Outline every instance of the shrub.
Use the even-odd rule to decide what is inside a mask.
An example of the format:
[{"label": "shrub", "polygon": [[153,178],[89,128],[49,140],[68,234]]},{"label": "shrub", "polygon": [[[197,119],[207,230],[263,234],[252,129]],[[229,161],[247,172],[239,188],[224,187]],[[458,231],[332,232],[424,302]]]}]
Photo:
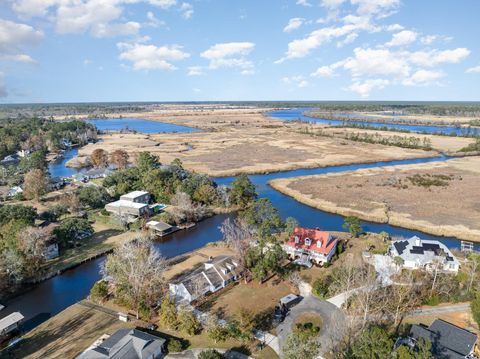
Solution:
[{"label": "shrub", "polygon": [[174,339],[173,338],[168,340],[167,349],[168,353],[171,353],[180,352],[184,349],[180,340]]},{"label": "shrub", "polygon": [[105,280],[101,280],[96,282],[93,286],[90,291],[90,296],[92,300],[97,301],[102,301],[107,297],[108,293],[108,284]]},{"label": "shrub", "polygon": [[224,357],[224,355],[219,352],[218,351],[213,349],[209,349],[201,352],[198,357],[200,359],[223,359]]},{"label": "shrub", "polygon": [[329,277],[325,278],[319,278],[315,280],[312,286],[312,290],[313,294],[322,299],[326,297],[328,294],[329,288],[328,284],[329,280]]},{"label": "shrub", "polygon": [[104,208],[100,211],[101,215],[109,217],[107,216],[110,216],[110,212],[108,211]]}]

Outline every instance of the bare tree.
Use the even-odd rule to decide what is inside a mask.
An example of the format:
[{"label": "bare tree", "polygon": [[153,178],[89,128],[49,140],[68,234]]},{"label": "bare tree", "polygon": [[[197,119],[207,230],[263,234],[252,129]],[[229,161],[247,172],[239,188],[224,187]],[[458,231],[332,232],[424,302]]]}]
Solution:
[{"label": "bare tree", "polygon": [[245,260],[247,252],[251,245],[251,242],[253,238],[253,230],[246,222],[246,221],[240,218],[233,220],[227,217],[219,228],[223,235],[223,239],[229,247],[233,249],[235,253],[237,258],[244,267],[245,265]]},{"label": "bare tree", "polygon": [[468,256],[468,257],[465,262],[465,266],[468,272],[469,278],[467,289],[469,293],[472,289],[473,284],[475,280],[478,276],[478,271],[480,264],[480,254],[472,252]]},{"label": "bare tree", "polygon": [[39,270],[41,265],[45,262],[45,255],[46,245],[50,237],[50,232],[45,228],[27,227],[19,233],[18,238],[19,243],[19,247],[26,257],[27,259],[26,265],[28,266],[24,269],[27,269],[29,275],[33,275]]},{"label": "bare tree", "polygon": [[143,236],[131,241],[124,242],[109,255],[102,269],[102,273],[105,279],[109,281],[113,286],[115,295],[120,296],[136,311],[137,320],[139,317],[139,311],[142,306],[152,306],[158,302],[165,287],[164,273],[167,267],[167,263],[165,259],[154,246],[150,238]]},{"label": "bare tree", "polygon": [[103,149],[99,148],[96,148],[92,153],[90,157],[90,159],[93,165],[94,166],[98,168],[101,167],[107,167],[108,165],[108,152]]},{"label": "bare tree", "polygon": [[69,192],[71,193],[66,193],[61,199],[61,203],[66,206],[71,214],[78,214],[82,206],[80,202],[79,196],[74,192]]},{"label": "bare tree", "polygon": [[33,169],[25,174],[24,181],[24,194],[27,199],[34,199],[38,201],[41,196],[47,192],[47,183],[48,183],[46,174],[40,169]]},{"label": "bare tree", "polygon": [[129,157],[128,153],[124,150],[120,149],[116,149],[118,150],[113,151],[110,156],[110,162],[116,165],[118,169],[125,169],[128,163]]}]

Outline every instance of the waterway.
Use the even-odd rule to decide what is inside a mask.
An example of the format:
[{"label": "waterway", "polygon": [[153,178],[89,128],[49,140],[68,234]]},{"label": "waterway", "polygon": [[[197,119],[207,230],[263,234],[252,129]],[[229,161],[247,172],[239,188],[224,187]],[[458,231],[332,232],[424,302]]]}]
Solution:
[{"label": "waterway", "polygon": [[[91,287],[100,277],[99,269],[105,258],[98,258],[61,274],[39,284],[29,291],[5,303],[6,308],[0,312],[0,319],[14,311],[20,311],[26,317],[25,330],[31,329],[62,310],[87,296]],[[253,175],[249,177],[256,186],[259,196],[269,198],[284,218],[291,216],[296,218],[302,226],[311,227],[319,227],[326,230],[341,231],[344,217],[319,210],[305,205],[275,190],[267,184],[272,179],[327,173],[349,171],[364,168],[371,168],[392,165],[422,163],[449,160],[445,155],[433,158],[427,158],[330,167],[297,170],[260,175]],[[176,232],[160,242],[155,244],[163,255],[170,258],[202,247],[208,243],[218,241],[223,238],[218,228],[224,220],[235,214],[225,214],[212,217],[201,222],[191,229]],[[437,239],[452,248],[459,248],[460,242],[454,238],[439,237],[415,231],[392,226],[387,224],[380,224],[368,222],[362,222],[363,227],[366,231],[377,232],[385,231],[394,236],[410,237],[416,235],[426,239]],[[49,170],[57,175],[67,176],[70,170],[64,166],[66,161],[76,155],[77,149],[67,150],[64,157],[51,165]],[[220,184],[228,185],[233,181],[234,177],[214,178]]]},{"label": "waterway", "polygon": [[304,115],[305,112],[315,110],[311,108],[294,108],[291,109],[267,113],[268,116],[278,119],[292,121],[299,121],[334,126],[352,125],[359,126],[363,126],[375,128],[386,128],[394,130],[408,131],[417,133],[438,134],[448,135],[467,136],[480,135],[480,128],[462,128],[451,126],[414,125],[388,123],[369,121],[360,121],[350,120],[346,121],[338,120],[326,119],[311,117]]},{"label": "waterway", "polygon": [[196,132],[200,130],[190,127],[173,124],[147,120],[138,118],[118,118],[116,119],[95,119],[86,121],[96,126],[99,131],[120,131],[124,130],[145,133],[164,133],[187,132]]}]

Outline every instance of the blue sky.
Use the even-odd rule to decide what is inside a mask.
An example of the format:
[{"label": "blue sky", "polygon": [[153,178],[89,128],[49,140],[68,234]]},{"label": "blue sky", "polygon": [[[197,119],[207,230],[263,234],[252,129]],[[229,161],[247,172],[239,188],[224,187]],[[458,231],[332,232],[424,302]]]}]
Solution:
[{"label": "blue sky", "polygon": [[473,101],[480,100],[480,45],[477,18],[480,13],[479,0],[184,0],[5,0],[0,3],[0,102],[166,101],[225,100],[444,100]]}]

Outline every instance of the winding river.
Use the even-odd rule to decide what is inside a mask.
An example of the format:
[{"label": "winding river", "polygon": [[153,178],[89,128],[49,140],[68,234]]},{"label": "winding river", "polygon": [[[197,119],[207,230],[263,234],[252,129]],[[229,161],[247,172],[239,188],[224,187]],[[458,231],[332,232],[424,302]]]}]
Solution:
[{"label": "winding river", "polygon": [[[21,311],[26,319],[24,329],[28,331],[62,310],[87,296],[91,287],[100,278],[99,269],[105,258],[98,258],[50,279],[39,284],[29,291],[5,303],[6,308],[0,312],[0,318],[5,316],[15,311]],[[251,181],[256,185],[259,196],[269,198],[284,218],[291,216],[296,218],[303,226],[312,227],[319,227],[326,230],[341,231],[343,222],[342,216],[322,211],[302,204],[270,187],[267,182],[273,179],[317,174],[349,171],[364,168],[371,168],[392,165],[422,163],[449,160],[444,155],[439,157],[408,160],[402,160],[364,164],[305,169],[250,176]],[[199,223],[191,229],[174,233],[155,245],[167,257],[173,257],[199,248],[210,242],[219,241],[222,237],[219,227],[224,220],[234,214],[216,215]],[[386,231],[392,235],[408,237],[416,235],[426,239],[437,239],[452,248],[459,247],[460,243],[456,238],[439,237],[386,224],[363,222],[364,229],[373,232]],[[50,164],[50,171],[53,176],[70,176],[75,171],[65,167],[66,161],[76,155],[78,149],[71,149],[66,152],[63,158]],[[292,119],[305,110],[295,109],[287,113],[283,111],[271,114],[273,117],[286,119],[285,116]],[[233,181],[234,177],[214,178],[218,183],[228,185]],[[176,128],[178,133],[183,130]],[[135,121],[129,118],[129,122]]]},{"label": "winding river", "polygon": [[409,132],[435,134],[452,135],[462,136],[469,135],[480,135],[480,128],[475,127],[469,128],[463,128],[448,126],[415,125],[399,124],[368,121],[360,121],[350,120],[346,121],[327,119],[305,116],[303,112],[314,110],[311,108],[297,108],[267,113],[269,116],[277,119],[293,121],[297,120],[304,122],[335,126],[350,125],[363,126],[377,128],[386,128],[394,130],[409,131]]}]

